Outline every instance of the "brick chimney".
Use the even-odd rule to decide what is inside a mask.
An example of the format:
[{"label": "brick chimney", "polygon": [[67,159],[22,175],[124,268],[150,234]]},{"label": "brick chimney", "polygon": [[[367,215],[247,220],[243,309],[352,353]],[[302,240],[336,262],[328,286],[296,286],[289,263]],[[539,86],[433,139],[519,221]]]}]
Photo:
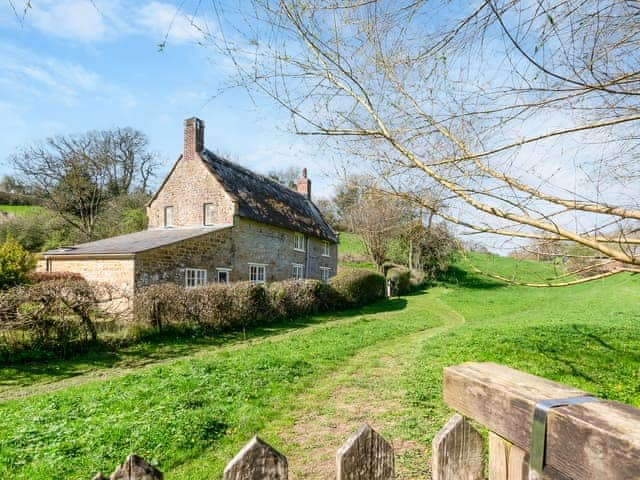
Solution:
[{"label": "brick chimney", "polygon": [[196,117],[192,117],[184,120],[184,143],[183,158],[188,161],[194,159],[197,152],[201,152],[204,148],[204,122]]},{"label": "brick chimney", "polygon": [[302,174],[301,178],[297,181],[297,191],[303,195],[305,195],[307,199],[311,199],[311,181],[307,177],[307,168],[302,168]]}]

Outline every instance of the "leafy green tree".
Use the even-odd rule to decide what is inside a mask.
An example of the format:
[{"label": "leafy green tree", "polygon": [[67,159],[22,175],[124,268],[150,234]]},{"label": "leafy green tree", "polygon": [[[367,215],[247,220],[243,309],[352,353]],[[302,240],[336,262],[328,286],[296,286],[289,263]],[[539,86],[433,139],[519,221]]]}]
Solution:
[{"label": "leafy green tree", "polygon": [[36,261],[33,255],[23,248],[17,240],[10,236],[8,236],[0,247],[0,289],[5,289],[28,282],[28,273],[35,267]]},{"label": "leafy green tree", "polygon": [[73,228],[82,234],[85,240],[98,239],[97,225],[112,199],[122,196],[147,191],[149,182],[157,165],[156,155],[149,151],[147,137],[141,132],[127,127],[103,131],[93,131],[78,135],[57,136],[22,148],[11,159],[20,182],[28,187],[42,202],[45,206],[55,211]]}]

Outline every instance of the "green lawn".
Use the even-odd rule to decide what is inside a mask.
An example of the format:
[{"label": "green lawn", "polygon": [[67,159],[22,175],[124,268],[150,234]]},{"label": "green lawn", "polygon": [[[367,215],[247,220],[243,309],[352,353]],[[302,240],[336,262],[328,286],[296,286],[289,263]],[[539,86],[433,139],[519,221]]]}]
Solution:
[{"label": "green lawn", "polygon": [[0,205],[0,211],[11,213],[18,216],[31,215],[29,214],[37,213],[43,209],[39,206],[21,205]]},{"label": "green lawn", "polygon": [[[16,398],[0,403],[0,478],[25,479],[89,479],[97,470],[110,471],[132,450],[157,463],[169,479],[220,478],[223,466],[255,432],[287,454],[294,477],[309,476],[331,478],[335,448],[363,421],[369,421],[397,446],[399,478],[411,478],[426,474],[431,439],[451,413],[441,402],[443,367],[467,361],[494,361],[583,388],[597,395],[640,406],[640,301],[640,277],[626,274],[574,287],[543,289],[501,285],[468,272],[468,262],[490,262],[505,274],[515,270],[528,279],[548,276],[554,266],[477,256],[461,260],[446,283],[403,298],[386,301],[348,314],[317,317],[288,331],[226,345],[196,344],[183,350],[181,358],[164,358],[160,364],[133,365],[133,371],[124,372],[96,362],[93,374],[84,373],[67,385],[73,362],[61,362],[59,377],[51,368],[44,384],[41,377],[33,376],[31,390],[16,386]],[[35,366],[18,366],[5,376],[16,375]],[[138,354],[153,357],[153,345]],[[87,367],[87,358],[77,361]],[[29,384],[28,374],[20,383]]]}]

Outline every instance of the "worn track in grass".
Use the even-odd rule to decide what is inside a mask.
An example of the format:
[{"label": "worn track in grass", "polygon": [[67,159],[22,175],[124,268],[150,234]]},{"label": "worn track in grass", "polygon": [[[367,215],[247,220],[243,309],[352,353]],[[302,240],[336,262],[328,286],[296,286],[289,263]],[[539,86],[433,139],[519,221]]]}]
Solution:
[{"label": "worn track in grass", "polygon": [[[425,342],[437,335],[463,324],[466,319],[438,299],[431,304],[440,310],[429,312],[440,316],[444,325],[392,340],[361,351],[341,368],[299,397],[300,409],[290,414],[287,419],[288,424],[277,428],[278,434],[290,448],[287,452],[291,479],[335,479],[335,454],[340,445],[363,423],[368,423],[393,444],[396,455],[396,479],[423,478],[429,473],[428,458],[425,452],[427,447],[420,439],[402,432],[401,423],[413,417],[413,408],[407,404],[403,372],[413,366]],[[447,292],[441,289],[439,296]]]}]

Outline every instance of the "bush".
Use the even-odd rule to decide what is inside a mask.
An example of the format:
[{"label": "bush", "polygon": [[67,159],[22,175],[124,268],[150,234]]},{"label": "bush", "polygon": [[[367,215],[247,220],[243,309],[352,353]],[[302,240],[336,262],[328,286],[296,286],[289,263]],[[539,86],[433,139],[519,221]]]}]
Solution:
[{"label": "bush", "polygon": [[33,284],[50,281],[57,280],[70,280],[83,281],[84,279],[80,273],[74,272],[70,272],[60,271],[58,272],[29,272],[28,277],[29,283]]},{"label": "bush", "polygon": [[424,272],[417,270],[410,270],[410,286],[411,290],[415,290],[420,288],[425,285],[427,279]]},{"label": "bush", "polygon": [[233,308],[233,298],[229,286],[224,284],[210,284],[204,287],[193,289],[185,289],[185,293],[189,299],[187,303],[189,307],[189,312],[193,320],[205,331],[212,330],[216,331],[228,329],[233,325],[234,321],[231,317],[231,313]]},{"label": "bush", "polygon": [[97,285],[92,286],[82,280],[66,280],[45,281],[34,285],[23,285],[0,293],[0,329],[5,335],[18,332],[23,335],[22,342],[24,347],[46,348],[48,350],[60,350],[65,354],[72,345],[98,340],[95,320],[102,317],[105,313],[100,307],[111,289],[110,287]]},{"label": "bush", "polygon": [[151,326],[161,332],[165,326],[172,324],[183,324],[189,320],[196,308],[192,304],[190,307],[188,296],[189,290],[179,285],[171,283],[165,283],[148,286],[142,289],[135,299],[134,310],[134,318],[142,324]]},{"label": "bush", "polygon": [[12,236],[7,236],[4,242],[0,247],[0,289],[6,289],[10,287],[27,283],[29,282],[28,273],[35,267],[36,261],[34,257],[27,251]]},{"label": "bush", "polygon": [[371,270],[357,269],[340,269],[339,273],[330,279],[329,286],[335,291],[335,298],[333,301],[336,307],[355,307],[368,304],[380,298],[384,297],[385,285],[385,278],[380,274]]},{"label": "bush", "polygon": [[71,226],[59,215],[49,210],[44,209],[25,215],[20,215],[0,225],[0,241],[10,235],[18,240],[24,248],[32,252],[36,252],[66,244],[72,244],[83,239],[73,234]]},{"label": "bush", "polygon": [[271,283],[268,287],[271,300],[274,312],[279,318],[289,318],[310,315],[330,309],[330,302],[327,301],[327,293],[328,289],[327,285],[317,280],[310,280],[288,281]]},{"label": "bush", "polygon": [[239,282],[230,285],[232,302],[231,300],[232,309],[229,315],[234,326],[244,327],[270,323],[278,317],[277,316],[269,297],[266,284],[257,284],[249,282]]},{"label": "bush", "polygon": [[391,284],[392,294],[399,295],[408,293],[411,289],[411,273],[409,269],[402,266],[397,265],[387,270],[386,278]]},{"label": "bush", "polygon": [[241,282],[229,285],[217,284],[191,289],[170,283],[154,285],[143,288],[136,296],[134,308],[134,317],[140,324],[160,331],[167,326],[186,328],[197,326],[202,329],[215,331],[241,329],[251,326],[264,325],[280,320],[299,317],[339,308],[363,306],[384,296],[384,277],[372,271],[354,269],[341,272],[327,284],[314,280],[289,281],[260,284]]}]

